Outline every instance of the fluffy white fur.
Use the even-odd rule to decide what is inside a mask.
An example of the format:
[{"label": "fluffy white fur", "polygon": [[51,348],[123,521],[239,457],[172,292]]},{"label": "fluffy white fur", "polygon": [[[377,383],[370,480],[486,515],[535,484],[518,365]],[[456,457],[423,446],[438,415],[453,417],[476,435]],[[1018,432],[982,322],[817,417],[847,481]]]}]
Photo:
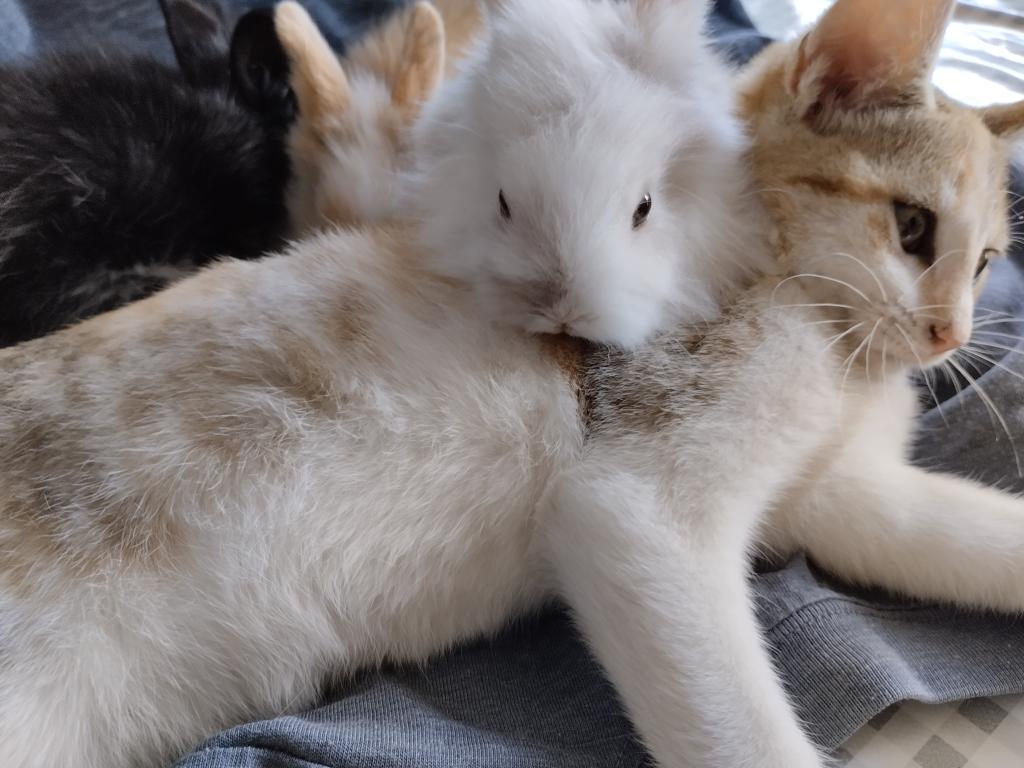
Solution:
[{"label": "fluffy white fur", "polygon": [[[0,764],[7,768],[113,768],[160,764],[223,726],[309,705],[325,678],[388,660],[422,660],[461,640],[496,630],[542,595],[544,571],[533,549],[530,517],[548,477],[580,449],[575,396],[534,344],[480,327],[465,310],[465,293],[418,271],[408,259],[367,234],[341,234],[307,242],[298,251],[256,263],[226,263],[170,291],[39,344],[4,350],[0,376],[4,417],[0,466]],[[88,381],[84,401],[69,402],[61,386],[36,387],[50,350],[67,349],[64,381]],[[37,489],[59,512],[61,532],[50,539],[46,522],[24,528],[19,505]],[[364,342],[341,342],[340,312],[358,322]],[[125,534],[112,549],[102,520],[114,509]],[[34,427],[10,415],[21,405],[32,409]],[[29,446],[40,429],[50,435],[34,454]],[[119,407],[149,402],[131,418]]]},{"label": "fluffy white fur", "polygon": [[[766,278],[739,297],[720,320],[692,331],[683,327],[631,352],[540,338],[479,322],[479,297],[466,281],[435,273],[418,227],[335,232],[260,262],[224,263],[150,299],[35,342],[0,351],[0,764],[7,768],[129,768],[160,763],[222,726],[307,705],[325,678],[386,660],[422,660],[466,638],[492,631],[556,593],[566,597],[659,767],[670,768],[821,768],[822,760],[798,726],[760,642],[746,583],[747,552],[758,540],[777,549],[805,546],[826,566],[857,580],[971,606],[1024,610],[1024,501],[959,480],[909,468],[901,452],[913,411],[904,379],[912,355],[872,350],[871,337],[830,339],[829,323],[854,329],[860,313],[889,303],[865,290],[864,303],[822,301],[832,282],[805,276],[824,251],[851,251],[898,299],[925,285],[899,320],[925,345],[932,339],[920,310],[934,293],[969,294],[979,249],[1000,235],[996,139],[977,117],[904,102],[876,123],[854,114],[850,124],[931,130],[928,141],[867,144],[842,134],[809,133],[785,73],[803,54],[795,45],[765,56],[745,90],[757,183],[786,194],[766,197],[781,263],[796,279]],[[968,146],[990,158],[989,173],[961,175],[977,156],[949,157],[916,184],[925,202],[961,179],[961,200],[943,212],[944,225],[971,245],[930,268],[918,263],[915,282],[895,282],[913,264],[893,241],[891,201],[876,194],[843,205],[832,194],[863,190],[862,169],[880,190],[904,182],[897,160],[919,168],[920,152]],[[802,196],[809,183],[845,216],[830,241],[806,237],[820,212]],[[757,154],[781,137],[801,151],[796,175]],[[841,6],[891,6],[882,0],[840,0]],[[538,89],[559,73],[537,70]],[[836,174],[822,158],[842,158]]]},{"label": "fluffy white fur", "polygon": [[[631,346],[676,323],[709,318],[738,280],[760,266],[749,238],[755,224],[740,159],[745,143],[729,109],[730,78],[726,67],[706,48],[701,32],[705,9],[704,0],[563,0],[553,3],[509,0],[498,3],[487,32],[461,74],[427,106],[415,129],[415,149],[421,172],[410,194],[424,221],[435,270],[473,284],[483,315],[531,332],[566,333],[596,341]],[[634,230],[632,215],[646,193],[653,199],[649,219]],[[512,217],[506,221],[499,211],[499,192],[503,193]]]}]

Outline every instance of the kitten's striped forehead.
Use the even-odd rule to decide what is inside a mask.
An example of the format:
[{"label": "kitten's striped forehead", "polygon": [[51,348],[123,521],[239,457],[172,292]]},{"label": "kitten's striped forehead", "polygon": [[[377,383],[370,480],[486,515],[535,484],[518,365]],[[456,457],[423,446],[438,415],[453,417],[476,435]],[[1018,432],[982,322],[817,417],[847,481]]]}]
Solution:
[{"label": "kitten's striped forehead", "polygon": [[811,192],[833,204],[843,202],[890,204],[895,199],[925,206],[990,240],[992,248],[1004,247],[1006,236],[1005,196],[1007,158],[1004,143],[990,132],[977,113],[938,94],[934,104],[866,109],[835,116],[825,130],[816,130],[797,114],[792,96],[786,91],[780,59],[770,55],[747,79],[739,101],[754,137],[751,155],[757,180],[762,188]]}]

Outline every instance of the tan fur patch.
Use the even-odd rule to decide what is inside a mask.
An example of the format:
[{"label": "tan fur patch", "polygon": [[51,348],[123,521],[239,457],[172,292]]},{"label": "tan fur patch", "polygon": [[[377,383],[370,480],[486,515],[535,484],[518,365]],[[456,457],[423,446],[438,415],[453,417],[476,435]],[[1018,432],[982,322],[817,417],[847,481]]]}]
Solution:
[{"label": "tan fur patch", "polygon": [[589,417],[588,398],[584,384],[584,371],[588,356],[593,350],[594,345],[586,340],[565,335],[544,335],[539,337],[544,352],[556,365],[568,382],[576,398],[582,422],[586,423]]},{"label": "tan fur patch", "polygon": [[444,71],[445,31],[441,17],[429,3],[420,1],[414,5],[408,24],[400,69],[392,89],[393,100],[400,108],[411,114],[418,112],[419,106],[434,90],[441,80]]},{"label": "tan fur patch", "polygon": [[822,194],[842,197],[853,200],[868,202],[890,201],[892,196],[886,189],[864,185],[843,177],[829,177],[822,175],[804,175],[786,179],[784,183],[793,186],[803,186]]},{"label": "tan fur patch", "polygon": [[144,497],[125,497],[101,480],[89,487],[81,485],[82,469],[94,463],[85,432],[67,425],[38,421],[28,424],[15,441],[4,465],[8,477],[0,503],[0,578],[25,598],[34,588],[54,581],[38,578],[38,569],[55,567],[68,579],[87,579],[112,570],[134,569],[159,570],[180,562],[184,533],[178,521],[169,511],[159,508],[160,491],[154,489]]},{"label": "tan fur patch", "polygon": [[303,118],[316,122],[345,111],[348,107],[350,94],[347,79],[334,53],[307,12],[296,2],[286,0],[277,6],[274,17],[276,31],[289,58],[292,86],[295,92]]}]

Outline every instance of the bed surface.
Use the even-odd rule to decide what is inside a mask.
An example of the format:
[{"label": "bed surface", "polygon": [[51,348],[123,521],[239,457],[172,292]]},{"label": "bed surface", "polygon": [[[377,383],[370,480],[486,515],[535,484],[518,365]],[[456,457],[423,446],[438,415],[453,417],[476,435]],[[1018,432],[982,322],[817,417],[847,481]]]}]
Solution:
[{"label": "bed surface", "polygon": [[1024,765],[1024,696],[974,699],[955,704],[936,706],[913,702],[893,707],[877,716],[851,739],[837,755],[837,765],[846,768],[1013,768]]}]

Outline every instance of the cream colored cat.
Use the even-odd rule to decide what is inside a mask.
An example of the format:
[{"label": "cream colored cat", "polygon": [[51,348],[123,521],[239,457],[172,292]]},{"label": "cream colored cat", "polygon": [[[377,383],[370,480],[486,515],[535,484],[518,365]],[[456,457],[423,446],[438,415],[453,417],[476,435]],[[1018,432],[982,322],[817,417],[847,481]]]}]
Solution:
[{"label": "cream colored cat", "polygon": [[[889,6],[875,0],[844,0],[803,43],[777,48],[753,65],[743,90],[758,188],[764,190],[783,269],[800,279],[770,278],[741,295],[717,323],[664,336],[634,354],[508,332],[480,323],[470,286],[423,270],[416,224],[335,232],[258,263],[224,263],[154,297],[50,337],[0,352],[0,764],[14,768],[116,768],[156,764],[224,725],[305,705],[325,676],[388,660],[417,660],[500,626],[557,591],[568,599],[658,764],[675,768],[818,768],[822,761],[802,734],[762,649],[747,595],[747,550],[767,517],[777,546],[808,545],[826,565],[863,580],[972,605],[1024,608],[1024,501],[906,467],[897,437],[875,426],[885,392],[896,396],[913,358],[889,341],[884,362],[857,322],[901,330],[927,363],[967,333],[973,276],[983,249],[1005,247],[1003,134],[1024,126],[1021,108],[977,114],[933,98],[926,80],[950,3],[908,3],[890,22],[921,33],[893,40],[877,34]],[[878,467],[915,480],[909,490],[887,484],[866,509],[818,502],[841,496],[858,461]],[[929,507],[916,502],[934,484],[953,488],[972,506],[972,527],[958,527],[966,506],[931,494]],[[854,526],[837,554],[820,531]],[[805,160],[794,170],[773,161],[775,144]],[[864,263],[864,279],[847,272],[839,250]],[[928,232],[935,235],[934,267],[922,261]],[[897,558],[890,537],[915,553]],[[656,3],[684,0],[637,0],[637,13]]]}]

